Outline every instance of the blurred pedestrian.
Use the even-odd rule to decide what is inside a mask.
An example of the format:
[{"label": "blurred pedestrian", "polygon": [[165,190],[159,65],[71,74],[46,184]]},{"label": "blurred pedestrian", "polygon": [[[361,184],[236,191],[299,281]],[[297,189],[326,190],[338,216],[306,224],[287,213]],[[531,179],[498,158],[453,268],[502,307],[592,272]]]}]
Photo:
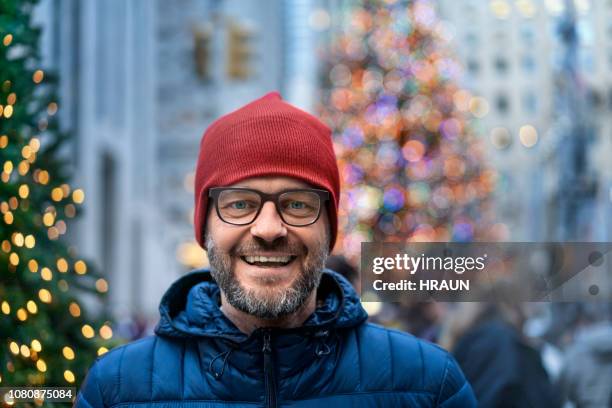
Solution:
[{"label": "blurred pedestrian", "polygon": [[472,386],[481,408],[521,408],[525,407],[554,408],[560,407],[559,393],[552,384],[542,362],[541,354],[535,344],[523,335],[521,330],[525,317],[520,303],[514,301],[511,286],[499,285],[493,289],[498,302],[475,302],[463,303],[450,314],[441,338],[441,345],[451,350]]},{"label": "blurred pedestrian", "polygon": [[577,408],[587,408],[612,407],[612,322],[610,322],[610,309],[612,305],[604,303],[579,304],[575,323],[571,326],[568,334],[572,340],[565,353],[563,366],[559,382],[563,392],[564,399],[571,402]]}]

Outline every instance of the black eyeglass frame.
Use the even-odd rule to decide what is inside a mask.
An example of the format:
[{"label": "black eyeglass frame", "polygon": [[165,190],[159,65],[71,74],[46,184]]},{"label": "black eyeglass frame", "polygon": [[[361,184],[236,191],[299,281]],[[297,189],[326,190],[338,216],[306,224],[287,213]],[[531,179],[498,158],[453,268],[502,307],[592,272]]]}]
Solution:
[{"label": "black eyeglass frame", "polygon": [[[214,200],[215,209],[218,216],[223,222],[232,225],[243,226],[251,224],[257,219],[265,203],[269,201],[274,203],[277,213],[285,224],[295,227],[303,227],[311,225],[317,222],[321,214],[321,210],[330,197],[330,193],[328,191],[319,189],[291,189],[283,190],[277,193],[271,194],[265,193],[258,190],[248,188],[220,187],[214,187],[209,189],[209,193],[208,196]],[[218,205],[218,199],[221,193],[228,190],[235,191],[239,191],[252,192],[258,194],[261,199],[261,202],[255,215],[251,221],[247,223],[234,223],[226,221],[221,215]],[[281,195],[293,192],[308,192],[317,194],[320,200],[320,204],[317,215],[311,223],[298,225],[287,222],[284,217],[280,208],[279,200]]]}]

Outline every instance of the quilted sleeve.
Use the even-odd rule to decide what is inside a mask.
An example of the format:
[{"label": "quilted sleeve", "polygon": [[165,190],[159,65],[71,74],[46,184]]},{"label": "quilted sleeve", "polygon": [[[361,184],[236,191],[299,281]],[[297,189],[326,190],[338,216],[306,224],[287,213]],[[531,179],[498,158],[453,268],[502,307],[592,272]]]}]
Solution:
[{"label": "quilted sleeve", "polygon": [[437,406],[441,408],[477,408],[478,404],[472,389],[455,360],[449,353],[448,355],[443,380],[440,389]]},{"label": "quilted sleeve", "polygon": [[74,407],[79,408],[101,408],[105,407],[102,394],[100,389],[99,378],[99,365],[97,361],[90,369],[86,378],[75,401]]}]

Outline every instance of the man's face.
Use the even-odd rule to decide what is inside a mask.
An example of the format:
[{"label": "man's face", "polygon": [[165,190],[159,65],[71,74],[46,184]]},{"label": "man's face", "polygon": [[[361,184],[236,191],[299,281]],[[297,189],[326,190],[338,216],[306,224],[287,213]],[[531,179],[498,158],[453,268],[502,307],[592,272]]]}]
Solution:
[{"label": "man's face", "polygon": [[[230,304],[237,309],[260,318],[272,319],[295,313],[306,301],[319,283],[328,253],[329,243],[329,223],[325,203],[321,204],[321,215],[315,223],[307,226],[296,227],[285,224],[279,215],[273,202],[265,202],[257,218],[250,225],[236,226],[222,221],[214,209],[214,204],[211,200],[207,219],[206,244],[212,274]],[[295,179],[284,177],[260,177],[245,180],[230,186],[254,189],[266,193],[276,193],[283,190],[301,188],[312,188],[308,184]],[[272,256],[274,260],[289,259],[289,262],[264,262]],[[259,256],[266,257],[262,263],[252,260],[263,260]]]}]

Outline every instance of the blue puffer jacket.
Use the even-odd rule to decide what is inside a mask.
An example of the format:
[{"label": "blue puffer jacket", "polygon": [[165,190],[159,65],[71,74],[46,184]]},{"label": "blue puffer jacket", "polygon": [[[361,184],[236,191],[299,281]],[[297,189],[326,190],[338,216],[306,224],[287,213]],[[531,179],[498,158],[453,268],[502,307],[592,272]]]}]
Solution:
[{"label": "blue puffer jacket", "polygon": [[367,316],[350,284],[338,274],[328,271],[324,273],[318,292],[319,306],[302,327],[294,329],[258,329],[248,336],[239,331],[223,314],[219,307],[219,290],[208,272],[202,270],[186,275],[173,284],[163,298],[160,306],[161,318],[155,335],[112,350],[99,358],[92,367],[77,399],[75,407],[178,407],[322,407],[476,407],[476,402],[472,390],[452,357],[441,348],[404,333],[365,323]]}]

